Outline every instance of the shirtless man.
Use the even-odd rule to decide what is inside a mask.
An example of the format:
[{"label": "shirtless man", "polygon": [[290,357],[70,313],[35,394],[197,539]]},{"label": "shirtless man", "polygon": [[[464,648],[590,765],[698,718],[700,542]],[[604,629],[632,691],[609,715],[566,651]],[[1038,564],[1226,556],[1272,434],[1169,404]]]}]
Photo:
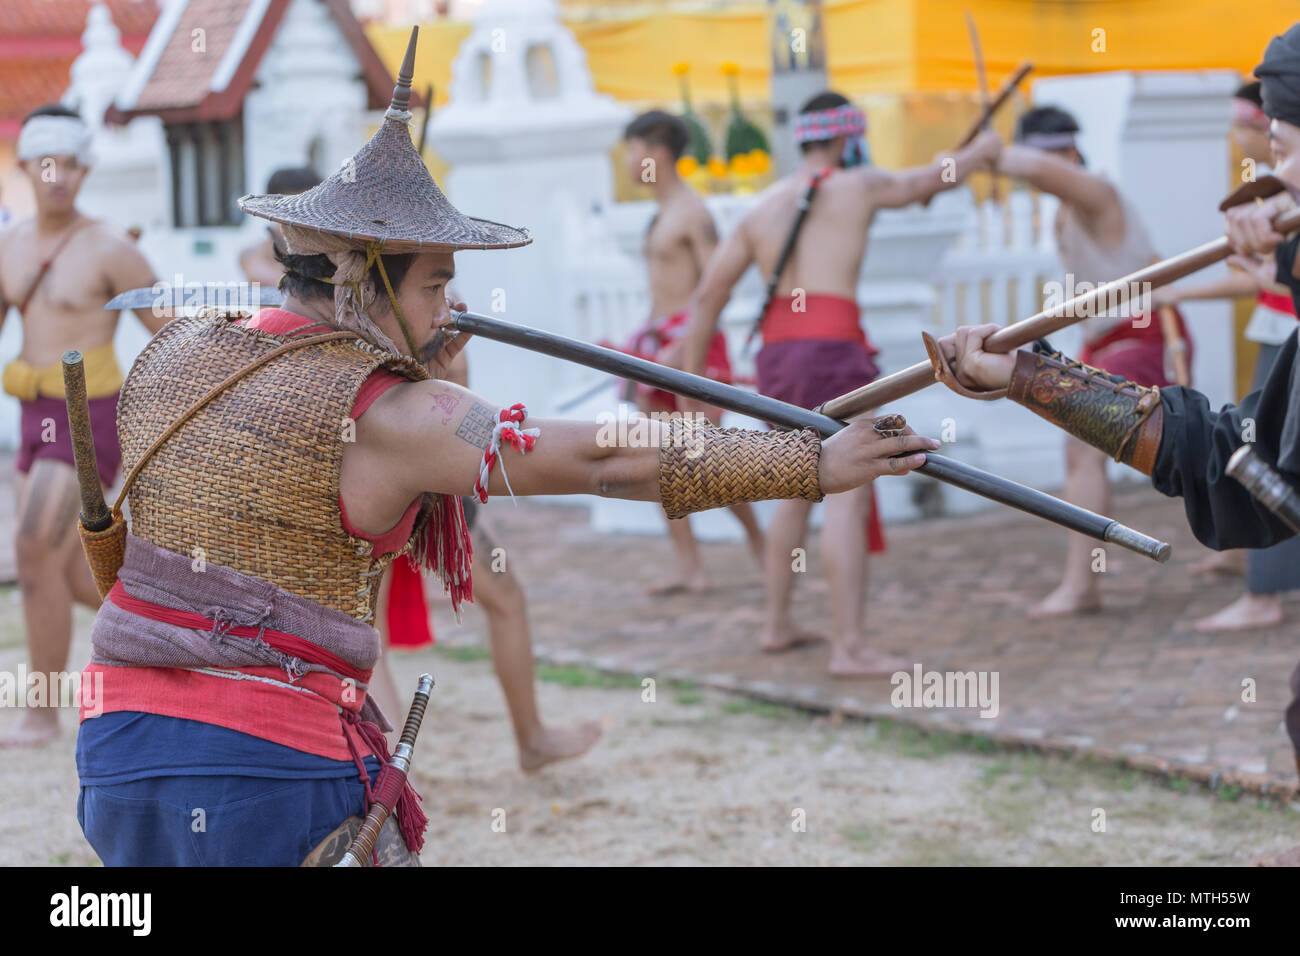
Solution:
[{"label": "shirtless man", "polygon": [[[650,184],[659,208],[645,236],[644,250],[647,262],[652,320],[635,334],[628,350],[673,367],[680,367],[682,340],[689,317],[687,307],[718,241],[714,220],[699,195],[677,174],[676,163],[688,144],[688,132],[683,120],[664,112],[652,110],[637,117],[626,127],[627,169],[634,182]],[[667,522],[676,562],[673,576],[648,588],[651,595],[664,596],[688,591],[701,592],[711,587],[688,519]],[[636,388],[638,408],[647,415],[674,415],[683,411],[676,395],[640,384]],[[701,374],[728,384],[732,380],[725,336],[719,331],[712,336]],[[751,552],[761,565],[764,539],[751,505],[745,503],[729,508],[743,526]],[[713,421],[719,421],[719,409],[701,409]]]},{"label": "shirtless man", "polygon": [[[73,600],[97,609],[100,600],[74,529],[79,501],[62,386],[61,355],[70,348],[82,350],[100,475],[106,487],[115,480],[120,461],[115,422],[117,395],[123,377],[111,347],[119,316],[104,311],[104,302],[124,290],[153,284],[154,274],[131,238],[109,224],[81,214],[75,207],[76,196],[90,166],[90,131],[75,113],[62,106],[45,106],[25,118],[16,153],[35,194],[36,216],[8,224],[0,233],[0,323],[13,305],[23,326],[22,354],[3,370],[3,390],[21,401],[21,435],[18,453],[16,557],[32,673],[52,675],[65,670],[72,631]],[[30,707],[0,741],[0,746],[32,746],[58,735],[57,700]],[[165,322],[147,311],[139,316],[152,333]]]},{"label": "shirtless man", "polygon": [[[1101,284],[1144,268],[1159,258],[1135,209],[1106,176],[1088,170],[1074,140],[1080,128],[1070,113],[1056,107],[1044,106],[1028,111],[1019,118],[1015,143],[1003,150],[998,159],[997,171],[1061,199],[1054,225],[1057,248],[1066,273],[1077,283]],[[1082,321],[1085,343],[1077,359],[1143,386],[1175,385],[1166,369],[1168,356],[1161,325],[1152,314],[1118,310],[1114,314],[1089,316]],[[1031,617],[1085,614],[1101,610],[1100,576],[1092,571],[1094,541],[1082,535],[1071,533],[1061,583],[1029,611]],[[1110,491],[1105,454],[1067,435],[1065,499],[1100,514],[1110,513]],[[1175,309],[1175,318],[1185,345],[1191,341]],[[1189,348],[1186,359],[1189,369],[1193,358]]]},{"label": "shirtless man", "polygon": [[[239,257],[239,265],[249,282],[256,282],[263,286],[277,287],[283,272],[283,267],[276,257],[276,249],[285,247],[279,225],[273,222],[266,225],[267,236],[242,250]],[[276,170],[268,179],[267,194],[297,195],[321,183],[321,177],[310,167],[284,167]]]},{"label": "shirtless man", "polygon": [[[762,326],[763,346],[756,359],[759,392],[808,408],[871,381],[879,373],[871,359],[873,352],[862,332],[856,294],[871,223],[877,209],[903,207],[955,187],[970,173],[989,167],[1001,146],[997,135],[985,132],[966,148],[926,166],[891,172],[863,164],[865,117],[842,96],[831,91],[814,97],[802,108],[795,133],[803,154],[801,168],[769,187],[713,257],[697,294],[685,347],[684,368],[695,373],[703,369],[708,343],[733,287],[752,263],[771,276],[812,177],[825,172]],[[828,496],[822,531],[823,564],[829,580],[833,626],[830,672],[835,676],[853,677],[892,672],[909,664],[868,647],[863,622],[867,577],[865,526],[872,506],[869,483],[848,493]],[[766,620],[761,639],[764,651],[779,652],[818,638],[795,629],[789,613],[794,578],[791,556],[804,539],[812,503],[782,500],[766,537]]]}]

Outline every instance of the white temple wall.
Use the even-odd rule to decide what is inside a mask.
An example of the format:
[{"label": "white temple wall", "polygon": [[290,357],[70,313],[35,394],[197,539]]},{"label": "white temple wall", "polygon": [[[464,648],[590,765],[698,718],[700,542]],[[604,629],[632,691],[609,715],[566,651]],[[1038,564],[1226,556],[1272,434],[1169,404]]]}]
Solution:
[{"label": "white temple wall", "polygon": [[337,24],[318,0],[293,0],[258,68],[255,83],[244,103],[246,192],[263,193],[270,174],[281,167],[310,165],[315,151],[323,178],[333,172],[365,141],[367,113],[367,86],[360,77],[357,60]]}]

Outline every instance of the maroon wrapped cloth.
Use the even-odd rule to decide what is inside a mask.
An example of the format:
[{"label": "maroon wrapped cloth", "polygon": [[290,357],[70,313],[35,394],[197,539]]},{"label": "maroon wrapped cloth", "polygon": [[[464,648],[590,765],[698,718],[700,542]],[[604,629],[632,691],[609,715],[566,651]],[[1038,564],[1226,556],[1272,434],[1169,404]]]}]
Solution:
[{"label": "maroon wrapped cloth", "polygon": [[[15,464],[18,472],[27,474],[36,460],[49,458],[75,466],[65,399],[39,395],[34,401],[21,401],[20,442]],[[116,425],[118,393],[88,401],[98,472],[104,486],[112,486],[121,468],[121,454]]]},{"label": "maroon wrapped cloth", "polygon": [[[767,342],[756,356],[757,388],[760,394],[809,409],[873,381],[880,374],[864,337],[859,341],[827,339],[795,339]],[[887,549],[873,487],[872,504],[865,531],[869,553],[882,553]]]},{"label": "maroon wrapped cloth", "polygon": [[[200,574],[194,571],[190,557],[166,550],[128,533],[124,563],[118,580],[131,597],[170,609],[195,613],[225,624],[271,629],[299,636],[358,669],[370,671],[380,658],[379,634],[370,625],[249,576],[209,563]],[[271,648],[263,641],[231,636],[220,627],[208,632],[177,626],[127,611],[109,600],[102,605],[91,629],[91,662],[111,666],[172,667],[176,668],[280,666],[291,682],[306,672],[323,671],[344,678],[335,670]],[[393,729],[368,692],[362,704],[361,719],[375,723],[385,732]],[[353,682],[360,693],[369,690],[366,682]]]},{"label": "maroon wrapped cloth", "polygon": [[[231,626],[254,627],[298,636],[356,669],[371,671],[380,657],[378,631],[363,622],[257,579],[211,563],[197,574],[188,556],[174,553],[128,533],[124,563],[118,581],[130,597],[172,610],[197,614],[216,622],[207,632],[132,613],[107,599],[98,612],[91,632],[92,662],[112,666],[172,667],[176,668],[280,666],[291,683],[309,671],[324,671],[342,679],[343,675],[330,667],[278,650],[259,638],[237,637],[230,633]],[[340,709],[340,719],[354,728],[384,765],[374,789],[360,753],[346,737],[366,793],[366,809],[377,798],[392,812],[408,848],[417,853],[422,846],[427,819],[419,807],[420,797],[408,780],[389,765],[390,757],[384,733],[394,729],[367,692],[359,714]],[[365,682],[353,683],[360,693],[369,690]]]},{"label": "maroon wrapped cloth", "polygon": [[867,347],[859,342],[822,339],[797,339],[766,343],[756,357],[757,388],[760,394],[809,409],[873,381],[879,374],[879,369],[872,359]]}]

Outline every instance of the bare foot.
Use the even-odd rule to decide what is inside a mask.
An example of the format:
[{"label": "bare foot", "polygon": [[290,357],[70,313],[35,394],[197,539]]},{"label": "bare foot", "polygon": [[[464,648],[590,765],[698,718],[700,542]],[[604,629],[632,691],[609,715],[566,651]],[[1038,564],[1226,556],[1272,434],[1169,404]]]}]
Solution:
[{"label": "bare foot", "polygon": [[762,650],[767,653],[781,653],[801,647],[823,642],[826,640],[825,636],[813,632],[797,631],[790,631],[779,634],[765,633],[760,644]]},{"label": "bare foot", "polygon": [[1190,565],[1188,569],[1193,575],[1209,577],[1220,575],[1227,577],[1238,577],[1245,574],[1246,568],[1245,552],[1241,550],[1229,550],[1231,551],[1213,552],[1208,556]]},{"label": "bare foot", "polygon": [[1201,632],[1228,631],[1238,631],[1276,626],[1283,621],[1283,608],[1279,595],[1274,594],[1256,595],[1248,592],[1218,612],[1193,622],[1194,629]]},{"label": "bare foot", "polygon": [[1052,617],[1092,614],[1100,612],[1101,608],[1100,596],[1094,591],[1081,593],[1061,586],[1028,610],[1028,617],[1038,619]]},{"label": "bare foot", "polygon": [[902,657],[869,648],[860,648],[852,651],[838,650],[833,652],[829,666],[829,672],[834,678],[851,678],[886,675],[909,670],[912,666],[912,662]]},{"label": "bare foot", "polygon": [[673,577],[650,586],[646,590],[647,595],[653,597],[668,597],[686,594],[702,594],[712,589],[712,583],[710,578],[701,572],[697,572],[692,575],[682,575]]},{"label": "bare foot", "polygon": [[520,746],[519,753],[520,767],[526,772],[535,772],[550,763],[583,755],[598,741],[602,733],[600,723],[593,721],[585,721],[568,728],[543,727],[533,734],[527,746]]},{"label": "bare foot", "polygon": [[47,707],[28,707],[9,732],[0,738],[0,748],[27,748],[38,747],[47,743],[58,737],[59,731],[57,711]]}]

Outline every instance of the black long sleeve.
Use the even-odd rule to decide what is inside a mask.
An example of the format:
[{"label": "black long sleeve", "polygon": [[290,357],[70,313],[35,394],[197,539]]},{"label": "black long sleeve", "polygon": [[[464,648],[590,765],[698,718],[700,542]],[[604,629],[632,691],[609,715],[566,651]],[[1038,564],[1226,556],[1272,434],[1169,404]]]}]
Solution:
[{"label": "black long sleeve", "polygon": [[[1216,550],[1266,547],[1292,535],[1290,529],[1224,471],[1231,453],[1253,437],[1255,452],[1300,489],[1300,367],[1297,363],[1298,337],[1294,331],[1282,348],[1263,387],[1247,396],[1239,406],[1228,405],[1214,413],[1204,395],[1184,387],[1161,388],[1164,419],[1161,444],[1152,476],[1154,486],[1166,495],[1183,497],[1189,523],[1198,540]],[[1300,235],[1278,247],[1278,281],[1290,286],[1294,298],[1300,305],[1300,280],[1290,274],[1300,242]]]}]

